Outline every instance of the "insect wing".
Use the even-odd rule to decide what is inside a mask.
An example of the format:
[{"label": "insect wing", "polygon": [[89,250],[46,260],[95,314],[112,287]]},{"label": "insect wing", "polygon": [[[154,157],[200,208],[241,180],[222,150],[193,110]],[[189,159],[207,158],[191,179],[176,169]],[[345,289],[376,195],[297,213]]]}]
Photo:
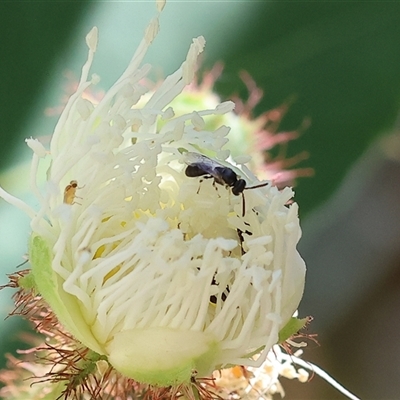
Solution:
[{"label": "insect wing", "polygon": [[216,168],[222,167],[222,165],[205,156],[204,155],[192,152],[187,152],[185,155],[185,160],[186,164],[190,167],[189,170],[193,170],[194,174],[197,170],[199,173],[195,175],[189,175],[192,176],[200,176],[200,171],[204,171],[202,175],[208,174],[214,177],[220,175]]},{"label": "insect wing", "polygon": [[201,168],[196,165],[188,165],[185,170],[185,172],[186,176],[191,177],[197,177],[205,175],[208,175],[209,173],[205,171]]}]

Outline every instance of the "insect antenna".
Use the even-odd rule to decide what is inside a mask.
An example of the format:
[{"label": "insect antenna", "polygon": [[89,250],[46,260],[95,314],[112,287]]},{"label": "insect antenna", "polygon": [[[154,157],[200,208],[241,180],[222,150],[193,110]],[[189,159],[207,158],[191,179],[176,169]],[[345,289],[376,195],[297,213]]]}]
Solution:
[{"label": "insect antenna", "polygon": [[266,182],[256,185],[249,187],[245,187],[244,190],[259,188],[267,186],[269,184],[270,184],[269,180],[268,182]]},{"label": "insect antenna", "polygon": [[242,191],[241,190],[242,198],[242,217],[246,216],[245,215],[245,201],[244,190],[253,189],[254,189],[267,186],[270,182],[265,182],[260,184],[248,187],[244,187]]},{"label": "insect antenna", "polygon": [[242,194],[242,219],[245,215],[245,199],[244,192],[240,193]]}]

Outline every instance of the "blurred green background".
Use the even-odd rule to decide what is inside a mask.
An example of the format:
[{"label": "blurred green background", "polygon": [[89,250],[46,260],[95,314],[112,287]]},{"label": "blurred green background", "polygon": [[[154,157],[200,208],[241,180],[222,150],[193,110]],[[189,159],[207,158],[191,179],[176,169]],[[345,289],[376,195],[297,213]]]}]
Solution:
[{"label": "blurred green background", "polygon": [[[288,157],[307,150],[311,157],[297,166],[315,168],[315,177],[298,179],[295,199],[300,205],[303,235],[299,248],[309,268],[305,295],[300,310],[301,315],[313,315],[316,319],[308,330],[319,333],[320,347],[311,345],[304,358],[316,362],[362,399],[397,399],[400,392],[397,363],[400,358],[398,315],[400,242],[400,141],[396,126],[400,95],[400,4],[396,2],[207,2],[185,1],[168,3],[161,17],[161,31],[146,59],[166,75],[177,68],[184,58],[192,37],[204,34],[207,44],[202,66],[209,69],[218,61],[223,61],[225,68],[215,87],[224,99],[235,92],[247,97],[247,91],[239,76],[240,70],[246,70],[264,91],[264,97],[255,110],[258,114],[277,106],[292,95],[297,96],[279,130],[298,128],[305,116],[311,118],[312,126],[288,146]],[[86,56],[85,35],[93,25],[99,26],[100,40],[92,71],[102,76],[101,87],[107,89],[124,69],[155,10],[154,1],[108,2],[30,2],[0,3],[0,27],[1,47],[0,70],[1,115],[0,184],[22,198],[27,198],[26,164],[30,154],[24,143],[24,138],[50,135],[56,119],[44,116],[44,109],[60,104],[66,82],[63,73],[71,70],[77,79]],[[1,284],[8,282],[4,274],[13,272],[25,251],[29,228],[27,219],[0,199],[0,226]],[[316,377],[307,385],[284,382],[288,399],[338,399],[343,398]],[[17,339],[17,331],[23,327],[16,317],[0,323],[0,353],[4,354],[23,346]],[[11,310],[11,289],[0,291],[0,320]]]}]

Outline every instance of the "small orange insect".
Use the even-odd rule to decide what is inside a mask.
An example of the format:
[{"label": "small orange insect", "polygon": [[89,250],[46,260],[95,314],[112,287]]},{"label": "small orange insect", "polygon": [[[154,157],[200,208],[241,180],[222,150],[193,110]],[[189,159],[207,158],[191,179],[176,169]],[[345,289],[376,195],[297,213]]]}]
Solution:
[{"label": "small orange insect", "polygon": [[81,198],[77,196],[76,195],[76,190],[81,188],[83,187],[78,187],[78,182],[75,180],[71,180],[69,185],[66,186],[64,192],[64,203],[72,205],[73,204],[75,204],[75,198]]}]

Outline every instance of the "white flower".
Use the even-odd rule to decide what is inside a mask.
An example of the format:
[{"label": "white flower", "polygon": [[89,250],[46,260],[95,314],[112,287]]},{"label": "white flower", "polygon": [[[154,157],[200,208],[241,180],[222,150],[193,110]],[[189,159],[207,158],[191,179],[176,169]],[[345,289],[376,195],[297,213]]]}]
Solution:
[{"label": "white flower", "polygon": [[[294,194],[290,188],[279,191],[271,185],[244,191],[244,196],[234,196],[231,189],[208,179],[186,177],[185,152],[205,154],[245,179],[248,187],[260,184],[251,172],[228,164],[229,151],[223,149],[229,128],[222,126],[214,131],[205,131],[205,118],[232,111],[233,103],[227,102],[207,110],[195,110],[177,118],[169,104],[193,78],[198,54],[202,52],[205,42],[203,36],[193,40],[186,59],[178,70],[167,78],[139,109],[137,103],[149,92],[144,79],[150,70],[149,65],[139,66],[158,29],[158,18],[151,22],[139,47],[126,70],[98,104],[82,98],[83,91],[99,81],[98,76],[88,77],[97,43],[97,32],[95,28],[88,34],[89,57],[83,68],[79,87],[69,100],[54,131],[49,153],[34,138],[26,141],[33,151],[31,187],[40,204],[37,212],[0,188],[2,198],[21,208],[31,216],[30,262],[36,287],[67,330],[88,348],[106,357],[113,367],[126,376],[141,382],[163,386],[189,381],[193,375],[206,376],[216,369],[233,364],[256,366],[264,362],[272,346],[278,342],[278,334],[297,308],[303,292],[305,266],[296,249],[300,234],[297,203],[287,204]],[[41,191],[35,183],[40,161],[49,161],[46,186]]]},{"label": "white flower", "polygon": [[[236,366],[236,367],[214,372],[215,384],[218,389],[218,395],[224,399],[230,399],[234,398],[244,400],[273,399],[273,395],[277,393],[283,398],[285,393],[279,379],[282,376],[288,379],[297,379],[301,382],[306,382],[309,377],[309,373],[302,368],[295,368],[292,358],[293,355],[289,355],[282,351],[279,345],[275,345],[268,354],[267,358],[259,368],[250,367],[246,368]],[[301,351],[295,352],[300,353]]]}]

